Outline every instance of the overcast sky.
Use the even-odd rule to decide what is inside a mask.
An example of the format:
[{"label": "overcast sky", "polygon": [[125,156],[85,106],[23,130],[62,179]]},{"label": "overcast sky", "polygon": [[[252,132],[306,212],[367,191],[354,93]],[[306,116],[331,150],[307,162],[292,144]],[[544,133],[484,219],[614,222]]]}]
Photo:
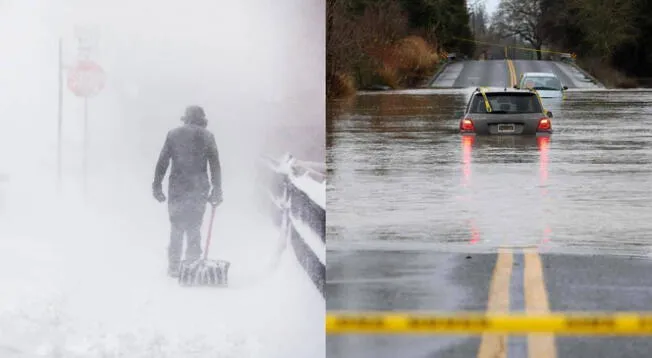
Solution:
[{"label": "overcast sky", "polygon": [[[300,157],[303,147],[324,148],[324,75],[324,0],[285,0],[279,3],[268,0],[244,0],[229,2],[206,0],[189,0],[182,2],[171,0],[0,0],[0,89],[0,105],[3,115],[0,122],[0,172],[7,171],[18,181],[34,178],[40,186],[53,183],[56,162],[58,105],[58,39],[63,38],[64,66],[76,65],[78,44],[73,30],[77,25],[87,25],[97,31],[97,49],[92,57],[105,70],[106,82],[101,93],[88,101],[89,174],[98,176],[91,186],[101,193],[114,193],[102,186],[113,183],[101,177],[107,175],[126,181],[120,187],[148,188],[154,164],[168,130],[178,125],[185,106],[195,104],[203,106],[209,119],[209,128],[216,134],[225,175],[225,194],[243,182],[239,176],[247,177],[253,158],[271,146],[288,149]],[[63,83],[63,168],[69,188],[77,188],[75,179],[80,178],[84,121],[83,100],[74,96]],[[281,134],[288,126],[302,129],[289,145]],[[64,71],[64,81],[72,70]]]},{"label": "overcast sky", "polygon": [[484,3],[487,14],[491,16],[494,13],[498,6],[501,0],[480,0],[480,3]]},{"label": "overcast sky", "polygon": [[485,0],[485,6],[488,13],[491,14],[495,11],[498,6],[500,2],[500,0]]}]

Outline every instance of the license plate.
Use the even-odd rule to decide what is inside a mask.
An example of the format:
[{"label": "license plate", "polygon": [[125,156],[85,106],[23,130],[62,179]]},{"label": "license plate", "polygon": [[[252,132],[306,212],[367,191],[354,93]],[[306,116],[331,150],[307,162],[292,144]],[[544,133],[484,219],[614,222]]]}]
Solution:
[{"label": "license plate", "polygon": [[515,126],[512,124],[499,124],[498,127],[498,132],[504,133],[507,132],[514,132],[515,130]]}]

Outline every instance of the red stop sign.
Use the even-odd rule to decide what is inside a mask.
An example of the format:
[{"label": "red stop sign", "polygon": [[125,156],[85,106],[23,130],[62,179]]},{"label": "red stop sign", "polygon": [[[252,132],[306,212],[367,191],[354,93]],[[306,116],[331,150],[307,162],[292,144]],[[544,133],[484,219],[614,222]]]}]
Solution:
[{"label": "red stop sign", "polygon": [[92,97],[98,94],[104,87],[106,78],[103,70],[99,65],[92,61],[88,60],[77,62],[77,65],[70,70],[68,74],[68,87],[76,96],[83,97]]}]

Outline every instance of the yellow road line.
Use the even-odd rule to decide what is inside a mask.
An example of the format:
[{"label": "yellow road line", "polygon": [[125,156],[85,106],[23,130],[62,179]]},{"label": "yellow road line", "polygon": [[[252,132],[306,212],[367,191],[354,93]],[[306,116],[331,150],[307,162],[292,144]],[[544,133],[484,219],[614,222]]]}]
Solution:
[{"label": "yellow road line", "polygon": [[508,73],[509,81],[508,85],[509,87],[513,87],[513,80],[512,69],[510,63],[511,60],[510,59],[506,59],[506,64]]},{"label": "yellow road line", "polygon": [[[487,311],[491,313],[509,312],[510,306],[509,287],[512,273],[513,259],[513,255],[511,249],[499,249],[497,257],[497,261],[493,272],[491,285],[489,291]],[[483,333],[477,356],[479,358],[505,358],[507,353],[507,346],[508,334],[497,334]]]},{"label": "yellow road line", "polygon": [[510,79],[510,87],[513,87],[515,84],[516,86],[517,80],[516,71],[512,60],[511,59],[507,59],[506,62],[507,62],[507,66]]},{"label": "yellow road line", "polygon": [[[524,252],[524,285],[526,314],[549,314],[550,311],[547,291],[545,285],[540,255],[534,249],[526,249]],[[554,335],[547,333],[539,334],[528,334],[528,357],[533,358],[556,358],[556,351]]]}]

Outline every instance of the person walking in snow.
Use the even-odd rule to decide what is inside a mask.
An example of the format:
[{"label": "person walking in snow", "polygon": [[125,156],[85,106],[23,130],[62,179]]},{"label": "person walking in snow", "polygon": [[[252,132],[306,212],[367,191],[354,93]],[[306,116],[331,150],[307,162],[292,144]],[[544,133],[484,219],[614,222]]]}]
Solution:
[{"label": "person walking in snow", "polygon": [[[200,232],[207,201],[215,207],[222,202],[221,171],[218,151],[214,135],[207,128],[207,120],[203,108],[196,106],[188,106],[182,119],[183,125],[169,131],[166,138],[155,168],[154,180],[152,185],[153,195],[157,201],[164,202],[166,198],[162,188],[163,179],[171,162],[168,190],[168,209],[171,226],[170,239],[168,249],[168,274],[173,277],[178,277],[183,251],[184,232],[187,238],[185,260],[194,260],[199,259],[202,253]],[[210,165],[210,182],[208,176],[208,165]]]}]

